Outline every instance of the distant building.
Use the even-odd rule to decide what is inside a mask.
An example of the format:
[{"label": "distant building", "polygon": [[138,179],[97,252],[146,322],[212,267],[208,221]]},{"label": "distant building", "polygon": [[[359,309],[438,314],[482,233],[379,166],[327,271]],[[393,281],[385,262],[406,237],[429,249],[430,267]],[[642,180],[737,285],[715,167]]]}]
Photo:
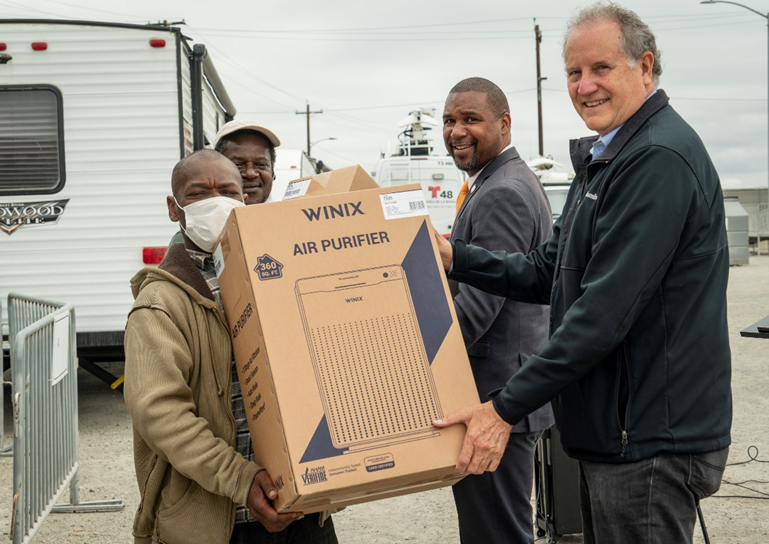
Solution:
[{"label": "distant building", "polygon": [[767,196],[769,191],[766,187],[760,188],[745,188],[723,189],[724,197],[737,197],[742,206],[748,213],[748,224],[749,240],[751,245],[756,244],[759,240],[765,240],[769,239],[769,202]]}]

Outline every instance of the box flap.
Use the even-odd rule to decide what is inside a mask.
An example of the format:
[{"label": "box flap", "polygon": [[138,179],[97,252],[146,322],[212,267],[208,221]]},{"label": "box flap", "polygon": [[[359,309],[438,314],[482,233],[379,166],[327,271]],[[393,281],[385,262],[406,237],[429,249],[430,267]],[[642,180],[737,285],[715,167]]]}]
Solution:
[{"label": "box flap", "polygon": [[379,186],[367,172],[359,165],[354,165],[290,182],[285,194],[283,200],[305,196],[312,196],[336,194],[362,190],[379,188]]}]

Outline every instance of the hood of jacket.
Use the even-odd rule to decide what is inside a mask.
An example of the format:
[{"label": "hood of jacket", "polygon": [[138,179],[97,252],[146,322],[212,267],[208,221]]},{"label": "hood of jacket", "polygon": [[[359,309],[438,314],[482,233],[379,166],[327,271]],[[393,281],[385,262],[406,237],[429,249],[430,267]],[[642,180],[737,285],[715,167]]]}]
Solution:
[{"label": "hood of jacket", "polygon": [[146,267],[138,272],[131,280],[132,293],[135,300],[144,288],[156,281],[171,281],[183,289],[200,304],[205,307],[214,308],[219,307],[215,299],[195,262],[189,255],[183,243],[179,243],[169,246],[164,258],[158,267]]}]

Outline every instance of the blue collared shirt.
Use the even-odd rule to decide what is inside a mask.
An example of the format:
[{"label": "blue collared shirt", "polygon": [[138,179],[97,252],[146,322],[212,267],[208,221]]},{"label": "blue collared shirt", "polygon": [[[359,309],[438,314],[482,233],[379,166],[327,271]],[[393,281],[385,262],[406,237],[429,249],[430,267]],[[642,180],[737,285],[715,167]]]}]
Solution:
[{"label": "blue collared shirt", "polygon": [[[600,137],[593,145],[591,149],[592,158],[595,159],[601,156],[605,151],[617,133],[622,127],[625,124],[618,126],[613,130],[605,135]],[[653,92],[648,95],[644,102],[647,100],[657,92],[656,88]]]},{"label": "blue collared shirt", "polygon": [[605,135],[600,137],[593,145],[591,149],[592,158],[595,159],[601,156],[605,151],[608,146],[611,142],[614,137],[624,124],[619,126],[610,132]]}]

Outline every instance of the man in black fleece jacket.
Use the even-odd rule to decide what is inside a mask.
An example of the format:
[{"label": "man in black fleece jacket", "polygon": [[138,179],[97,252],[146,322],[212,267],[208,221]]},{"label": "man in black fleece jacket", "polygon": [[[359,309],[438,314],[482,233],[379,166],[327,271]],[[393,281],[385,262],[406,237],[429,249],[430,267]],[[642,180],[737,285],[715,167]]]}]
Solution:
[{"label": "man in black fleece jacket", "polygon": [[575,109],[596,136],[571,142],[572,159],[576,174],[563,214],[554,226],[554,236],[528,255],[486,251],[458,240],[451,244],[439,239],[442,258],[451,278],[518,301],[551,304],[550,340],[538,354],[533,355],[490,402],[445,417],[437,426],[465,423],[469,429],[457,467],[461,472],[479,473],[496,468],[511,426],[533,410],[552,400],[565,451],[580,462],[582,517],[586,544],[691,543],[698,502],[718,490],[730,443],[731,409],[731,363],[726,317],[728,255],[722,194],[718,176],[699,137],[669,105],[664,91],[656,89],[661,71],[654,35],[636,14],[615,4],[600,2],[581,11],[570,22],[564,47],[568,89]]}]

